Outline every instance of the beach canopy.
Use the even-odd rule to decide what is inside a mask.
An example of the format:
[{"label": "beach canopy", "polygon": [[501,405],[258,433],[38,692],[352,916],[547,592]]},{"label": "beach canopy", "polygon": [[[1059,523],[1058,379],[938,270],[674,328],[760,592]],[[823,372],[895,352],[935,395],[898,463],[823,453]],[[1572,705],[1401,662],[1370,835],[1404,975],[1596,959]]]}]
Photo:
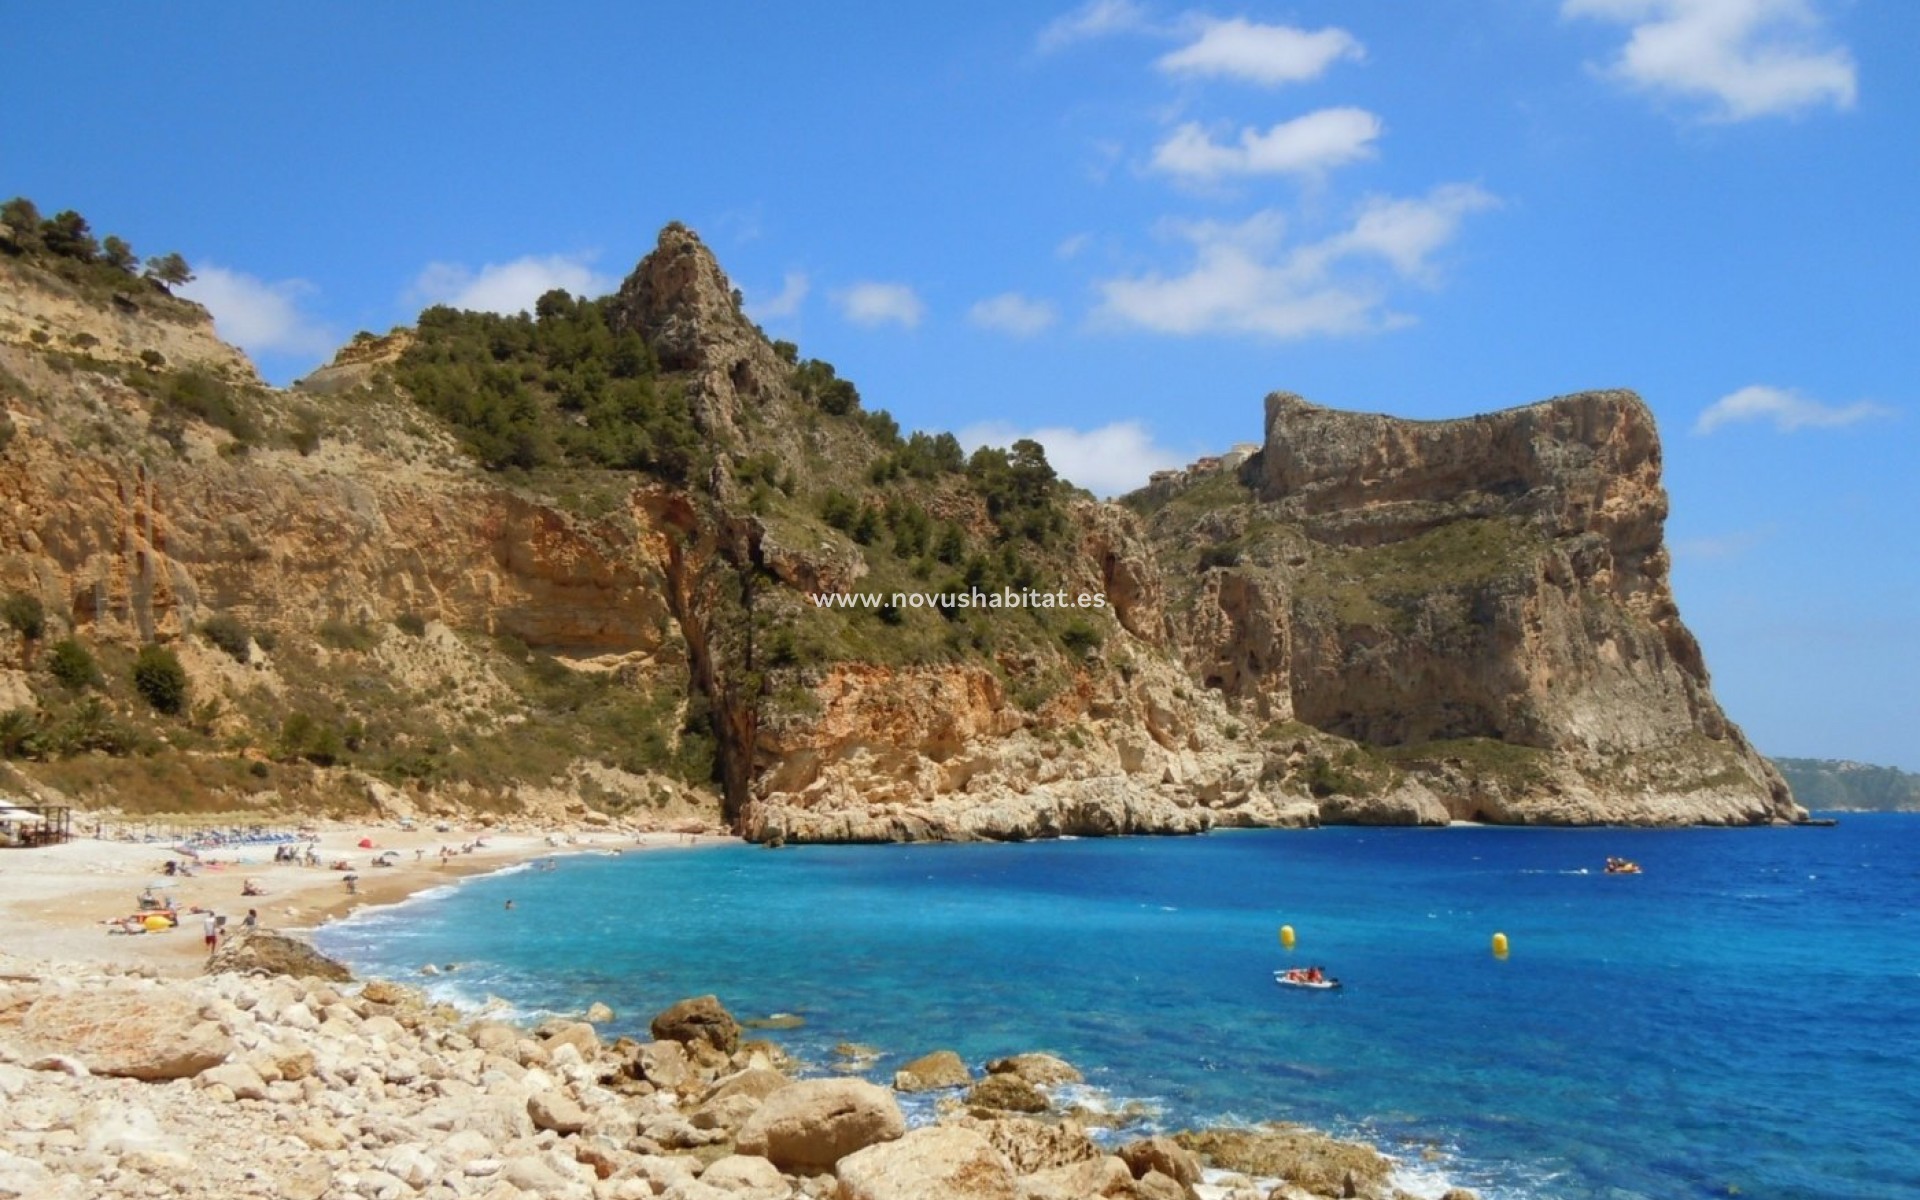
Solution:
[{"label": "beach canopy", "polygon": [[40,814],[21,808],[9,805],[0,805],[0,821],[20,823],[44,823],[45,818]]}]

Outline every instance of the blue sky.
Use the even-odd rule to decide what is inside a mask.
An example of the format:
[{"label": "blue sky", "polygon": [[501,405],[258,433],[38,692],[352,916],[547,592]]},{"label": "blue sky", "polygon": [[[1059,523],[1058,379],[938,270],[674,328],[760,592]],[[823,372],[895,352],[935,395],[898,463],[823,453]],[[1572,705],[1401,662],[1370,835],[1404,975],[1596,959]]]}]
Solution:
[{"label": "blue sky", "polygon": [[908,427],[960,430],[969,441],[1038,432],[1064,474],[1105,494],[1135,485],[1152,469],[1261,435],[1261,397],[1282,388],[1326,404],[1428,418],[1469,414],[1593,387],[1635,387],[1663,425],[1677,593],[1730,713],[1768,753],[1855,757],[1920,770],[1920,586],[1913,552],[1920,313],[1920,6],[1896,0],[1356,0],[1209,7],[1113,0],[1051,6],[1032,3],[771,5],[725,1],[676,9],[629,4],[31,5],[9,15],[0,58],[0,192],[78,210],[146,255],[179,249],[201,273],[192,290],[277,382],[303,374],[358,329],[386,330],[433,301],[517,310],[547,287],[611,291],[670,219],[686,221],[712,246],[767,331],[831,362]]}]

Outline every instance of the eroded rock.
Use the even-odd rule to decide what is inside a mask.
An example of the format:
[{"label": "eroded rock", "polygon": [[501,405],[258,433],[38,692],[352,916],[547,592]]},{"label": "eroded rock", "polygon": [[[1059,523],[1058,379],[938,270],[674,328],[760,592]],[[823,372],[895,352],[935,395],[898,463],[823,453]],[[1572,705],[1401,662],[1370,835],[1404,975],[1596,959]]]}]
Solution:
[{"label": "eroded rock", "polygon": [[898,1138],[905,1132],[905,1120],[891,1092],[863,1080],[846,1079],[801,1080],[773,1092],[739,1130],[734,1143],[741,1153],[765,1157],[786,1171],[830,1171],[843,1157],[872,1145]]},{"label": "eroded rock", "polygon": [[1021,1200],[1021,1191],[1010,1163],[975,1130],[953,1126],[929,1126],[914,1130],[897,1140],[871,1146],[842,1158],[835,1172],[838,1182],[837,1200]]},{"label": "eroded rock", "polygon": [[655,1039],[678,1042],[684,1045],[706,1045],[724,1054],[733,1054],[740,1042],[740,1025],[714,995],[707,995],[682,1000],[653,1018],[650,1027]]}]

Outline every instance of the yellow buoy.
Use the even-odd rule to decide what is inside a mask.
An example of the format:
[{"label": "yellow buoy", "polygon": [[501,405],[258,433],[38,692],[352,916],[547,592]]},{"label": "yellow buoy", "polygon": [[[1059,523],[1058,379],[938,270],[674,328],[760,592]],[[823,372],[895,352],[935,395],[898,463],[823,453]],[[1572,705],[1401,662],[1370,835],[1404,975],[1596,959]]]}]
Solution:
[{"label": "yellow buoy", "polygon": [[172,923],[165,917],[155,914],[144,918],[143,925],[148,931],[157,932],[170,928]]},{"label": "yellow buoy", "polygon": [[1281,944],[1288,949],[1292,949],[1296,941],[1295,931],[1291,925],[1283,925],[1279,931],[1279,939]]},{"label": "yellow buoy", "polygon": [[1496,932],[1492,937],[1491,945],[1494,956],[1498,958],[1506,958],[1509,953],[1509,940],[1503,932]]}]

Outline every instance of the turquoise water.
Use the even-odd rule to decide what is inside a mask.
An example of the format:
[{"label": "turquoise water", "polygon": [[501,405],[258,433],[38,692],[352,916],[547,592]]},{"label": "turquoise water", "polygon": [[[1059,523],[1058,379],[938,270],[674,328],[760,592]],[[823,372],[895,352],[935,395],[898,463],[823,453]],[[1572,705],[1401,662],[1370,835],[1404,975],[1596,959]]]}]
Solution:
[{"label": "turquoise water", "polygon": [[[1498,1197],[1920,1197],[1920,816],[1847,816],[1838,829],[1683,830],[1348,829],[994,845],[699,849],[564,858],[553,871],[521,870],[475,880],[322,930],[320,945],[366,971],[410,978],[424,962],[463,964],[434,988],[467,1003],[495,994],[523,1012],[574,1011],[602,999],[622,1015],[615,1031],[641,1034],[650,1015],[685,995],[716,992],[737,1015],[800,1012],[806,1027],[774,1036],[818,1063],[843,1039],[885,1050],[877,1078],[928,1049],[953,1048],[972,1061],[1028,1049],[1049,1049],[1079,1064],[1112,1101],[1146,1100],[1163,1126],[1286,1118],[1369,1138],[1416,1167]],[[1319,962],[1347,985],[1335,994],[1277,988],[1274,967]],[[1606,877],[1598,868],[1616,853],[1641,862],[1644,875]],[[1495,930],[1512,940],[1506,962],[1488,952]],[[1300,934],[1291,956],[1277,942],[1282,922]]]}]

